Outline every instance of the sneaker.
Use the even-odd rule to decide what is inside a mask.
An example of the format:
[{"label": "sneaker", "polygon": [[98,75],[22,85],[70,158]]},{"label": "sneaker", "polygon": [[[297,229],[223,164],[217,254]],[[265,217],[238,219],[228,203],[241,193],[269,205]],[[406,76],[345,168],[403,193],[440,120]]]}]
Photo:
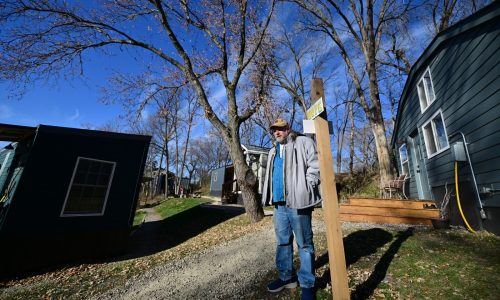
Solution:
[{"label": "sneaker", "polygon": [[315,297],[313,288],[301,288],[302,291],[301,296],[301,300],[313,300],[317,299]]},{"label": "sneaker", "polygon": [[267,286],[268,290],[268,291],[273,293],[278,292],[284,289],[285,288],[292,289],[290,288],[295,288],[297,287],[297,283],[296,279],[293,278],[286,281],[284,281],[279,278],[278,279],[272,282]]}]

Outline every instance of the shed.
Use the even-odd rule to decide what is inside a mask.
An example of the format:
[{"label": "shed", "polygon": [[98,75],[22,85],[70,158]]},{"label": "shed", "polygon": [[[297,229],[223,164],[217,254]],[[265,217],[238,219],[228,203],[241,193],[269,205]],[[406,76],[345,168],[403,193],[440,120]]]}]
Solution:
[{"label": "shed", "polygon": [[[233,164],[228,166],[219,168],[212,171],[211,176],[210,195],[223,198],[229,194],[240,194],[235,179],[234,168]],[[252,145],[241,144],[242,148],[246,157],[246,162],[250,167],[256,176],[258,185],[258,193],[261,194],[265,177],[265,171],[267,164],[267,160],[269,148],[260,147]],[[238,196],[238,202],[241,203],[241,197]]]},{"label": "shed", "polygon": [[93,258],[114,255],[125,249],[133,221],[145,162],[151,136],[146,136],[41,125],[34,127],[0,124],[0,140],[13,142],[0,151],[0,275],[20,272],[79,259]]},{"label": "shed", "polygon": [[476,229],[484,229],[500,235],[500,48],[500,2],[496,1],[437,35],[413,66],[406,82],[400,101],[391,145],[394,151],[399,172],[408,175],[409,198],[434,200],[439,203],[449,197],[451,205],[450,218],[451,224],[462,225],[463,221],[458,212],[455,188],[455,160],[457,160],[458,187],[462,207],[470,225]]}]

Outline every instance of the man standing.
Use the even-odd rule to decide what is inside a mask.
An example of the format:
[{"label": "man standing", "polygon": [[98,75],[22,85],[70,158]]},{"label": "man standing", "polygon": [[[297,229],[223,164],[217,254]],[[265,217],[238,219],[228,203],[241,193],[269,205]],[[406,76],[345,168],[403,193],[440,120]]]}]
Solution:
[{"label": "man standing", "polygon": [[[263,191],[262,200],[263,205],[270,203],[275,206],[273,218],[277,243],[276,256],[276,266],[280,277],[269,284],[267,289],[271,292],[278,292],[286,288],[295,288],[297,284],[297,275],[302,291],[302,299],[314,299],[313,289],[315,284],[314,263],[315,258],[311,220],[313,207],[321,201],[319,193],[319,165],[314,140],[291,131],[288,122],[278,118],[270,128],[276,141],[276,147],[272,148],[269,153]],[[293,241],[295,235],[300,261],[300,269],[296,275],[293,266]]]}]

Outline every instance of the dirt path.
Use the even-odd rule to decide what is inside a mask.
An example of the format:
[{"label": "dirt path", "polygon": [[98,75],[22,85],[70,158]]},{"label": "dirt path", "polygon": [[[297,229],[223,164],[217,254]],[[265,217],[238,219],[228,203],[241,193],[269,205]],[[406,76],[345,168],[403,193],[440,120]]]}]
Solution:
[{"label": "dirt path", "polygon": [[162,220],[161,215],[156,212],[155,208],[151,207],[149,208],[144,208],[143,211],[145,211],[147,214],[144,222],[151,222],[158,221]]}]

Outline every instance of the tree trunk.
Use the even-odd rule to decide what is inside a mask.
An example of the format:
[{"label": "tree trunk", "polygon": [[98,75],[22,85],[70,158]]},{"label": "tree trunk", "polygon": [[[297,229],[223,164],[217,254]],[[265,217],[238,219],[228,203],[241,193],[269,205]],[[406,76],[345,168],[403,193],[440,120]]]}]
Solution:
[{"label": "tree trunk", "polygon": [[175,187],[175,194],[178,195],[179,193],[180,181],[181,183],[182,175],[179,171],[179,140],[178,127],[177,120],[174,125],[175,127],[175,170],[176,174]]},{"label": "tree trunk", "polygon": [[233,138],[233,142],[231,145],[230,150],[238,185],[241,192],[246,212],[252,223],[253,222],[259,222],[264,216],[264,212],[258,196],[257,187],[257,178],[251,169],[247,164],[238,138]]},{"label": "tree trunk", "polygon": [[161,193],[161,187],[160,189],[161,183],[160,179],[161,177],[161,172],[163,160],[163,157],[165,152],[165,148],[167,143],[167,139],[165,138],[160,155],[160,158],[158,167],[158,171],[156,175],[154,192],[154,196],[160,195]]},{"label": "tree trunk", "polygon": [[353,176],[354,170],[354,146],[355,128],[354,111],[354,107],[355,106],[351,105],[349,115],[350,113],[351,123],[351,127],[349,143],[349,172],[350,176]]},{"label": "tree trunk", "polygon": [[373,133],[376,146],[376,149],[378,160],[381,179],[381,183],[389,181],[393,176],[392,172],[390,159],[389,150],[383,122],[381,123],[370,122],[371,128]]},{"label": "tree trunk", "polygon": [[165,175],[165,197],[168,197],[169,191],[169,187],[168,183],[169,173],[168,169],[169,167],[170,157],[168,148],[168,144],[166,144],[165,155],[165,162],[166,166],[165,169],[166,174]]},{"label": "tree trunk", "polygon": [[[181,176],[181,182],[182,180],[182,175],[184,171],[186,162],[187,152],[190,140],[190,135],[192,128],[194,116],[196,108],[196,107],[193,108],[194,112],[191,112],[191,104],[190,102],[188,113],[189,113],[188,122],[188,126],[185,143],[184,144],[183,154],[181,162],[181,166],[180,170]],[[189,179],[188,184],[192,183],[191,182],[191,173],[189,173]]]}]

